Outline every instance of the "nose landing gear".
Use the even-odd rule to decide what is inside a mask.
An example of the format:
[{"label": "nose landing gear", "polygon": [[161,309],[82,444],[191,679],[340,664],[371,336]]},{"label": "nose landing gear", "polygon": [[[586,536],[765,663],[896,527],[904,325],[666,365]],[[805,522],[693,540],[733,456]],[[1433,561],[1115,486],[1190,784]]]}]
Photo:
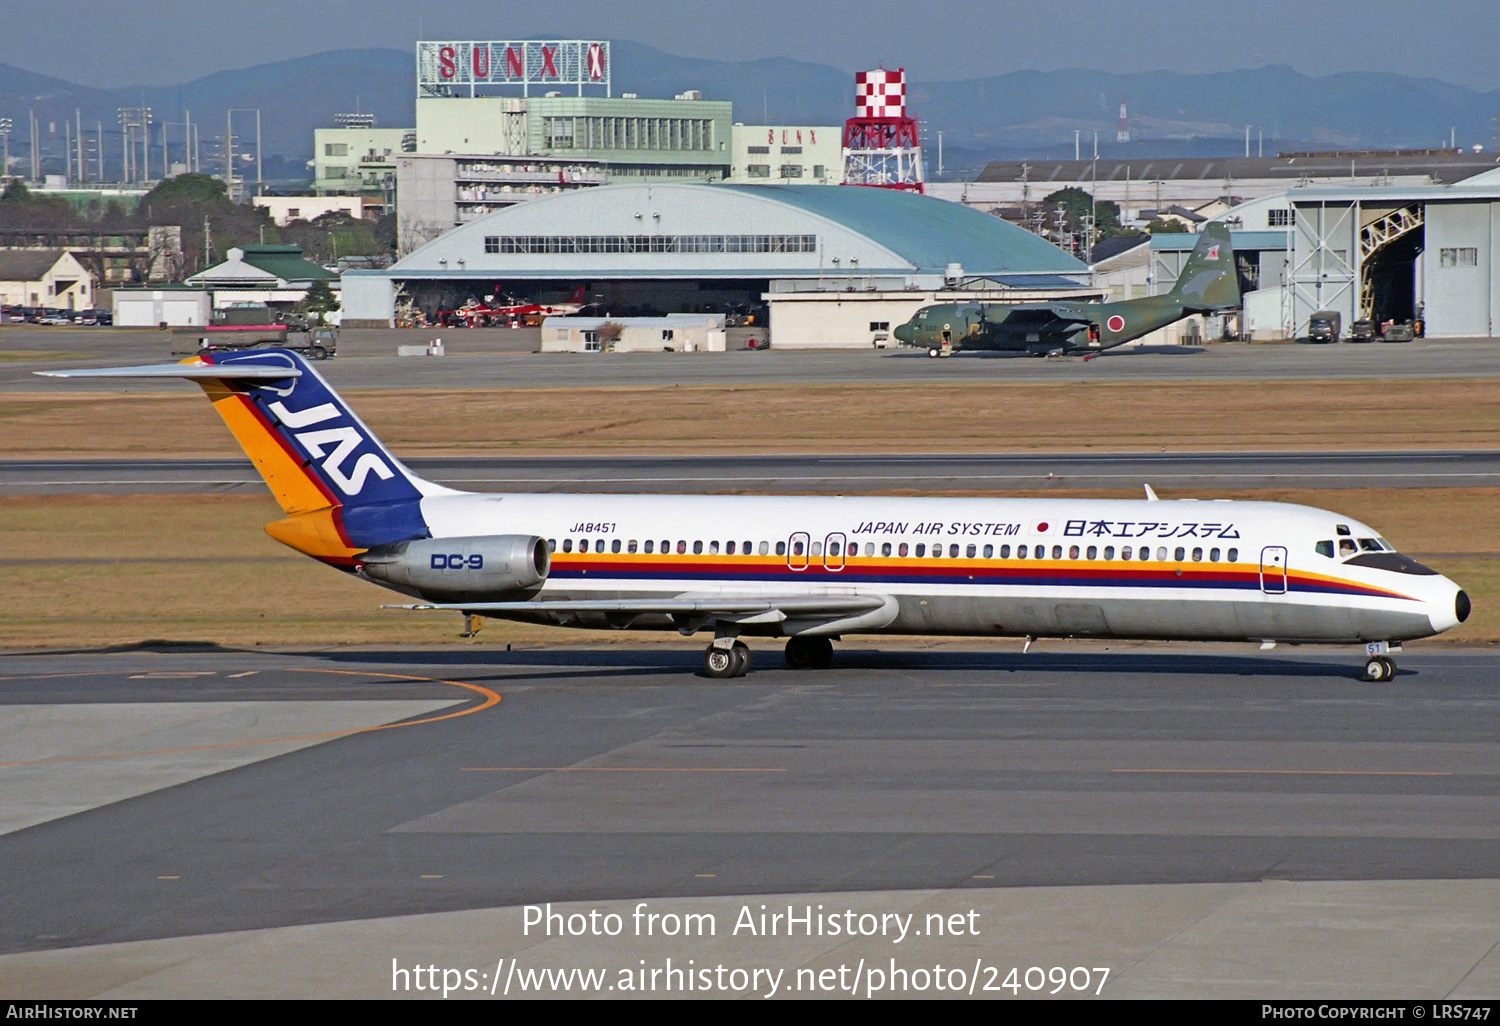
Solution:
[{"label": "nose landing gear", "polygon": [[1364,680],[1374,682],[1384,682],[1392,680],[1396,673],[1396,665],[1389,655],[1401,652],[1401,644],[1394,642],[1371,642],[1366,645],[1367,660],[1363,673]]}]

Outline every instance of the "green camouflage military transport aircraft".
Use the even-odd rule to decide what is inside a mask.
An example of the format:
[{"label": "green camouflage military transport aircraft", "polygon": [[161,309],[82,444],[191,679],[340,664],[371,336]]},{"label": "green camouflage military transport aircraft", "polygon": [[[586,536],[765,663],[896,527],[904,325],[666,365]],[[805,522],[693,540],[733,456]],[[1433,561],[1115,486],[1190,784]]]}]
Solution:
[{"label": "green camouflage military transport aircraft", "polygon": [[910,320],[893,331],[901,345],[927,349],[930,357],[947,356],[966,349],[1014,351],[1043,356],[1079,352],[1097,353],[1133,340],[1190,315],[1219,312],[1240,306],[1240,291],[1229,231],[1223,224],[1212,223],[1204,228],[1174,287],[1165,295],[1105,303],[1063,301],[1031,305],[971,302],[930,305],[919,309]]}]

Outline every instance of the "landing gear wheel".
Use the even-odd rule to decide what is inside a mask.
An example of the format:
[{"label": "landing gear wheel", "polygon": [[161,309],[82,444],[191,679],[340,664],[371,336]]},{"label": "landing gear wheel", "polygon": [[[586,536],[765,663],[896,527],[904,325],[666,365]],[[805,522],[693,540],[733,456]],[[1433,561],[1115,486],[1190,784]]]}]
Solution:
[{"label": "landing gear wheel", "polygon": [[705,674],[712,678],[724,679],[735,676],[740,662],[735,657],[732,649],[721,648],[711,645],[706,648],[703,659],[703,669]]},{"label": "landing gear wheel", "polygon": [[927,354],[930,358],[938,358],[941,354],[940,349],[933,347],[928,349]]},{"label": "landing gear wheel", "polygon": [[798,670],[808,668],[811,663],[811,659],[807,643],[810,639],[799,637],[793,637],[788,640],[785,647],[785,658],[787,666],[791,669]]},{"label": "landing gear wheel", "polygon": [[826,669],[831,665],[833,657],[833,647],[829,638],[796,636],[788,640],[786,647],[786,663],[792,669],[810,668],[815,669]]},{"label": "landing gear wheel", "polygon": [[809,639],[812,645],[812,654],[811,667],[815,669],[825,669],[830,667],[833,661],[833,644],[828,638],[814,638]]},{"label": "landing gear wheel", "polygon": [[752,663],[751,652],[743,642],[736,641],[732,647],[731,652],[734,662],[734,670],[730,675],[736,677],[745,676],[750,670]]},{"label": "landing gear wheel", "polygon": [[1372,657],[1367,661],[1364,672],[1365,679],[1372,682],[1383,682],[1393,680],[1396,670],[1394,662],[1387,657]]}]

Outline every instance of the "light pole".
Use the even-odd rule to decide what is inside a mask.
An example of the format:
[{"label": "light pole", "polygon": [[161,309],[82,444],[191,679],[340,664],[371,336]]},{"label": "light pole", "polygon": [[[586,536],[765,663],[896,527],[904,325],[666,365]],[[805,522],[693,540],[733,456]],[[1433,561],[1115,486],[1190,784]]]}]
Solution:
[{"label": "light pole", "polygon": [[232,195],[233,189],[233,130],[232,114],[237,113],[254,113],[256,125],[256,151],[257,195],[263,186],[261,139],[261,125],[260,108],[228,108],[226,114],[225,153],[226,184]]},{"label": "light pole", "polygon": [[[126,183],[133,181],[135,171],[140,170],[142,184],[149,180],[149,151],[150,147],[149,130],[153,117],[151,108],[118,108],[118,116],[122,130],[122,146],[123,162],[122,181]],[[135,165],[133,148],[137,129],[140,133],[142,148],[142,163],[138,170]]]},{"label": "light pole", "polygon": [[1092,251],[1094,247],[1094,234],[1097,215],[1097,172],[1098,150],[1098,134],[1097,129],[1093,135],[1093,151],[1091,171],[1090,212],[1088,232],[1087,236],[1085,262],[1092,263]]},{"label": "light pole", "polygon": [[3,140],[3,163],[0,163],[0,177],[7,176],[9,172],[9,136],[13,128],[12,119],[8,118],[0,118],[0,140]]}]

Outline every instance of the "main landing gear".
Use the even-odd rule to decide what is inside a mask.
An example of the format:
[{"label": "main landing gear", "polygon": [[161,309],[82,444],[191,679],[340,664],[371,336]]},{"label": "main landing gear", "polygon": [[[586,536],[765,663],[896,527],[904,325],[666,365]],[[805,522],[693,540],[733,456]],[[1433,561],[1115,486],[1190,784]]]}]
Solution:
[{"label": "main landing gear", "polygon": [[788,667],[794,669],[825,669],[831,665],[833,657],[833,647],[830,638],[811,636],[794,636],[788,640],[785,649],[785,658]]},{"label": "main landing gear", "polygon": [[752,662],[750,651],[743,642],[736,640],[728,647],[722,647],[716,643],[708,645],[703,658],[703,670],[708,677],[723,679],[744,676],[750,669]]},{"label": "main landing gear", "polygon": [[[706,648],[703,657],[703,672],[707,677],[725,679],[744,676],[751,669],[752,661],[750,650],[742,641],[719,638]],[[794,636],[787,641],[785,652],[787,667],[794,669],[826,669],[833,663],[833,641],[825,637]]]}]

